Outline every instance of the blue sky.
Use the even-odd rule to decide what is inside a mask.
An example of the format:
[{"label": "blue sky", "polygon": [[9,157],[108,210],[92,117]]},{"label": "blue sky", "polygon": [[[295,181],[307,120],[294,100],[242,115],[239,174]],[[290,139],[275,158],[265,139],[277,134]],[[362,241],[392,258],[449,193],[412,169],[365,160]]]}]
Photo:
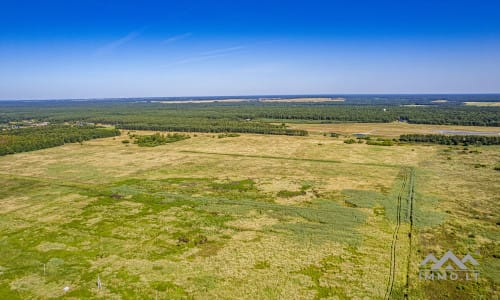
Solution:
[{"label": "blue sky", "polygon": [[289,94],[358,93],[500,93],[500,1],[383,1],[318,1],[314,0],[302,1],[224,1],[9,1],[1,0],[0,5],[0,99],[94,98],[111,97]]}]

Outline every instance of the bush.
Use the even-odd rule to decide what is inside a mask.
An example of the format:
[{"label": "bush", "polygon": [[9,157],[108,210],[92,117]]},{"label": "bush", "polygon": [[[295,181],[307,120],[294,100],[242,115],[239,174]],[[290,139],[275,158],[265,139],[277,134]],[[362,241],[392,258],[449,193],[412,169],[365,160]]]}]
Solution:
[{"label": "bush", "polygon": [[226,133],[222,134],[220,134],[219,133],[218,138],[235,137],[239,137],[240,135],[236,133]]},{"label": "bush", "polygon": [[286,198],[296,197],[297,196],[304,195],[307,193],[303,190],[299,191],[294,191],[282,190],[277,193],[278,198],[279,197]]},{"label": "bush", "polygon": [[372,140],[367,140],[367,144],[370,145],[387,146],[393,146],[394,144],[395,143],[391,140],[381,139],[377,139],[376,141]]}]

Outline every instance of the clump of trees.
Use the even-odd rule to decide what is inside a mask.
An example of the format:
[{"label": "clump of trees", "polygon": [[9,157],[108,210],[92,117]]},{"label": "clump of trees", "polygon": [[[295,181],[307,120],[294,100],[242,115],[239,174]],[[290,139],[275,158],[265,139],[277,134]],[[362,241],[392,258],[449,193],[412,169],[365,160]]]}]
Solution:
[{"label": "clump of trees", "polygon": [[0,155],[4,155],[30,151],[59,146],[68,143],[74,143],[99,138],[111,137],[120,135],[119,129],[90,126],[51,125],[49,125],[51,126],[32,127],[26,128],[12,129],[0,131]]},{"label": "clump of trees", "polygon": [[153,147],[175,142],[191,138],[189,135],[176,133],[164,135],[165,134],[156,133],[152,135],[134,135],[135,140],[134,143],[142,147]]},{"label": "clump of trees", "polygon": [[417,134],[407,134],[400,136],[399,140],[403,142],[430,143],[448,145],[465,145],[463,146],[472,145],[500,145],[500,136],[469,135],[447,135],[429,134],[425,135]]}]

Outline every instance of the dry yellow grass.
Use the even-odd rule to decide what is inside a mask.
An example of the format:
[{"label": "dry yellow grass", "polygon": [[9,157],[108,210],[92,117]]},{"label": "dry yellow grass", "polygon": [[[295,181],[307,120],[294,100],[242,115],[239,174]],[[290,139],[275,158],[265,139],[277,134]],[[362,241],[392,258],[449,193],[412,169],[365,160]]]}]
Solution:
[{"label": "dry yellow grass", "polygon": [[[416,270],[424,252],[432,251],[480,249],[484,259],[490,259],[488,252],[499,248],[495,234],[500,187],[493,167],[500,159],[499,147],[480,147],[478,153],[456,147],[411,145],[386,147],[343,143],[342,139],[326,137],[318,133],[331,132],[346,134],[373,131],[375,135],[394,136],[404,133],[425,133],[434,130],[494,131],[500,128],[393,124],[296,124],[292,126],[313,130],[313,135],[300,137],[243,134],[239,137],[219,139],[210,134],[193,134],[191,139],[152,148],[123,144],[126,135],[9,156],[0,157],[0,181],[21,180],[40,185],[23,191],[6,190],[0,200],[0,229],[6,235],[36,232],[29,240],[48,236],[23,248],[15,246],[18,251],[32,251],[46,259],[64,255],[68,261],[84,253],[91,253],[82,259],[87,265],[55,280],[44,279],[39,270],[0,282],[0,288],[6,288],[28,298],[61,297],[62,285],[84,288],[92,298],[117,299],[140,295],[144,298],[155,298],[154,282],[169,282],[169,287],[158,291],[159,298],[236,299],[312,299],[323,292],[333,299],[337,296],[356,299],[383,298],[389,273],[390,247],[395,222],[370,206],[349,208],[367,217],[352,231],[360,236],[356,243],[347,241],[330,232],[330,240],[322,240],[314,234],[302,233],[301,240],[286,229],[288,225],[321,226],[321,210],[286,215],[287,209],[307,209],[324,202],[329,205],[324,211],[346,207],[343,191],[353,190],[391,197],[389,192],[399,186],[398,175],[404,165],[417,169],[417,208],[424,210],[423,216],[447,215],[441,225],[423,225],[414,232],[414,247],[410,264],[411,290],[415,298],[437,298],[424,290],[434,288],[416,280]],[[160,196],[140,202],[130,194],[121,198],[105,198],[111,187],[134,191],[134,183],[145,190],[148,184],[159,184],[151,193]],[[249,179],[256,188],[247,194],[237,190],[227,194],[216,194],[210,185]],[[404,283],[408,248],[405,243],[399,243],[396,278],[398,289]],[[180,251],[179,236],[193,238],[192,231],[206,236],[208,241]],[[287,198],[276,196],[281,191],[298,191],[305,186],[306,194]],[[170,199],[188,197],[191,202],[170,207]],[[98,273],[106,287],[99,292],[94,285]],[[254,203],[247,199],[252,193],[267,197]],[[210,221],[225,216],[233,217],[219,223]],[[239,202],[250,206],[248,210],[238,210]],[[402,224],[401,233],[409,232],[408,224]],[[6,268],[6,261],[0,261],[0,272]],[[185,182],[177,178],[200,179]],[[18,239],[20,247],[28,243]],[[81,278],[78,272],[90,272]],[[138,294],[120,294],[124,290]],[[489,296],[499,295],[489,290]],[[138,182],[127,182],[134,177]],[[194,206],[197,201],[205,205]]]},{"label": "dry yellow grass", "polygon": [[371,123],[327,124],[288,124],[291,128],[302,129],[315,133],[333,132],[347,135],[359,133],[368,134],[376,136],[389,137],[398,137],[402,134],[435,134],[442,130],[449,131],[492,132],[496,132],[500,134],[500,127],[472,126],[445,125],[410,124],[403,122],[395,122],[391,123]]}]

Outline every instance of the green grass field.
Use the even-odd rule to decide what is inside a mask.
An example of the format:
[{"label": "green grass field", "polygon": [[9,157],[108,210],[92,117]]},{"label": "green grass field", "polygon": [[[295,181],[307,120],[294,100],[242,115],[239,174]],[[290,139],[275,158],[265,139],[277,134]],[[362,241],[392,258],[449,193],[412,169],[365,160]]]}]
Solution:
[{"label": "green grass field", "polygon": [[[347,136],[336,138],[315,134],[306,137],[243,134],[228,138],[199,133],[187,139],[155,147],[141,147],[132,143],[123,143],[127,135],[0,157],[0,299],[374,299],[403,299],[406,292],[409,299],[498,299],[500,273],[499,197],[500,185],[496,168],[500,162],[500,146],[462,147],[411,145],[379,146],[343,143]],[[479,261],[479,281],[425,281],[418,278],[419,264],[430,251],[439,257],[449,250],[462,257],[469,252]],[[376,124],[380,132],[390,132],[395,124]],[[403,124],[397,132],[411,132],[411,125]],[[131,132],[137,134],[153,134],[149,132]]]}]

